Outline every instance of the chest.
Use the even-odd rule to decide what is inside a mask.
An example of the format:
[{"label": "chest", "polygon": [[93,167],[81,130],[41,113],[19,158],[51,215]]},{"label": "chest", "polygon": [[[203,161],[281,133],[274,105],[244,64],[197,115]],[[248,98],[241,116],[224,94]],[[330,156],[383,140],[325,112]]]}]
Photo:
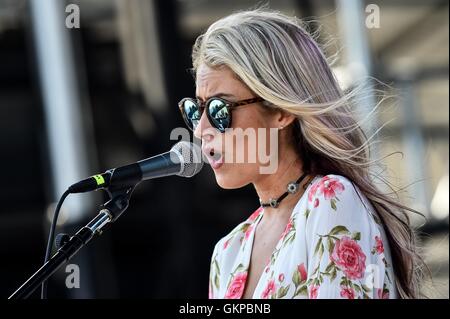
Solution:
[{"label": "chest", "polygon": [[252,249],[245,291],[244,290],[243,298],[252,298],[256,287],[263,272],[268,264],[273,253],[279,241],[285,226],[280,225],[271,229],[256,229]]}]

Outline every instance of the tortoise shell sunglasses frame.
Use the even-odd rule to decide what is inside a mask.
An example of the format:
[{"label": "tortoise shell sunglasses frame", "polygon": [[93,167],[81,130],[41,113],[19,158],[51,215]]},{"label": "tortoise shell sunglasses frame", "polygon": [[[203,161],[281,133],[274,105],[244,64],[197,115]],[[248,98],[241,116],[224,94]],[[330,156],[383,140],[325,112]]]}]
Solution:
[{"label": "tortoise shell sunglasses frame", "polygon": [[[202,115],[204,110],[207,109],[207,117],[211,125],[222,133],[224,133],[226,129],[231,127],[232,117],[232,110],[238,107],[259,102],[264,102],[264,98],[256,97],[242,100],[234,102],[230,102],[225,99],[217,97],[210,97],[207,101],[203,102],[193,98],[183,98],[178,104],[181,114],[188,128],[194,131],[197,126],[193,124],[193,120],[199,121]],[[218,101],[224,104],[219,108],[221,109],[226,108],[226,118],[215,118],[211,113],[212,108],[209,107],[212,102]],[[197,106],[198,110],[200,113],[200,117],[196,119],[190,119],[186,113],[185,102],[190,102]],[[227,125],[220,125],[219,121],[226,119]]]}]

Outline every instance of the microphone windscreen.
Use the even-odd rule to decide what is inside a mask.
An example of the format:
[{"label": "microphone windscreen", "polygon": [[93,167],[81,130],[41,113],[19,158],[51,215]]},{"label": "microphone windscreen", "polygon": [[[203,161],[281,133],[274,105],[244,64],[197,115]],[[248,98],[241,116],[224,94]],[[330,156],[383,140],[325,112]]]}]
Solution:
[{"label": "microphone windscreen", "polygon": [[171,148],[171,153],[174,152],[178,158],[180,162],[181,166],[181,171],[176,175],[184,177],[191,177],[195,175],[200,172],[203,166],[202,153],[201,148],[196,144],[190,142],[184,141],[180,141]]}]

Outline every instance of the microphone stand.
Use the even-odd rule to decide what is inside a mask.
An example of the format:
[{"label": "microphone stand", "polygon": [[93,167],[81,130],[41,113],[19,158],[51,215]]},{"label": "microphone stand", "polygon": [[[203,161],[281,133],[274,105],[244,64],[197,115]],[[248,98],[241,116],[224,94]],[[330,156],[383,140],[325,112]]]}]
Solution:
[{"label": "microphone stand", "polygon": [[101,234],[106,225],[115,221],[128,207],[130,198],[135,186],[136,185],[116,188],[109,187],[107,190],[110,200],[101,206],[98,215],[82,228],[58,249],[58,251],[38,270],[11,295],[8,299],[26,299],[46,280],[62,266],[66,262],[70,260],[76,253],[96,236]]}]

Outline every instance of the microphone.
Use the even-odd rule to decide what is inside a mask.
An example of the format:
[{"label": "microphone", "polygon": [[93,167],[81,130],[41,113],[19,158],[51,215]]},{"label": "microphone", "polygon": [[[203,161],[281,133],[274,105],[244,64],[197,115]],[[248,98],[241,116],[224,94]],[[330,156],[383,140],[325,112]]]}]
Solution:
[{"label": "microphone", "polygon": [[71,193],[81,193],[106,188],[112,186],[124,187],[133,186],[144,180],[174,175],[185,177],[191,177],[199,173],[203,166],[202,155],[201,149],[198,145],[185,141],[181,141],[174,145],[170,151],[139,161],[135,163],[108,170],[105,173],[94,175],[70,186],[67,190]]}]

